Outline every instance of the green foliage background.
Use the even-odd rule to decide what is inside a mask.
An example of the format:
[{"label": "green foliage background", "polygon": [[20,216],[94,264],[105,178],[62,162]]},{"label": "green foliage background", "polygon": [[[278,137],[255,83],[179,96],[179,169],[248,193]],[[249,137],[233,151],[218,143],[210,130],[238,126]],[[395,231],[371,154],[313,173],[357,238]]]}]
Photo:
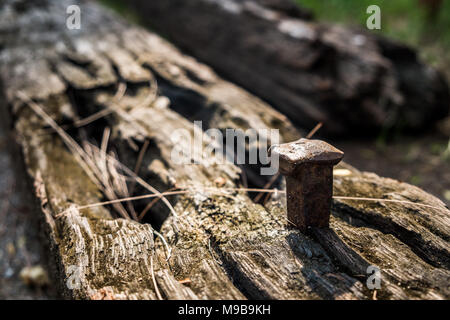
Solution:
[{"label": "green foliage background", "polygon": [[381,10],[381,30],[377,32],[394,39],[404,42],[417,48],[422,56],[428,61],[444,71],[450,76],[450,0],[444,0],[442,6],[435,19],[430,19],[424,6],[420,4],[420,0],[294,0],[301,6],[311,9],[314,13],[317,19],[326,22],[330,22],[341,23],[347,25],[357,25],[362,27],[366,27],[366,20],[369,16],[366,12],[367,7],[374,4],[379,6]]}]

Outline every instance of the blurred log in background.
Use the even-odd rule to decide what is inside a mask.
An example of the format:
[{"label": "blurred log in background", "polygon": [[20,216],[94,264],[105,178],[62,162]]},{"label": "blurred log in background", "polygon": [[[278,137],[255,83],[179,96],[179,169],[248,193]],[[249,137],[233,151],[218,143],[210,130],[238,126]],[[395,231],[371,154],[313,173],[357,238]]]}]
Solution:
[{"label": "blurred log in background", "polygon": [[435,122],[447,116],[450,108],[450,97],[447,82],[441,73],[420,61],[415,51],[407,46],[358,28],[352,28],[320,23],[314,20],[308,10],[298,7],[291,0],[248,0],[244,1],[228,0],[177,0],[155,1],[134,0],[125,2],[141,17],[140,21],[168,37],[183,49],[209,64],[226,77],[268,101],[302,128],[313,128],[319,121],[324,124],[321,133],[329,137],[377,134],[382,128],[389,127],[416,132],[433,126]]}]

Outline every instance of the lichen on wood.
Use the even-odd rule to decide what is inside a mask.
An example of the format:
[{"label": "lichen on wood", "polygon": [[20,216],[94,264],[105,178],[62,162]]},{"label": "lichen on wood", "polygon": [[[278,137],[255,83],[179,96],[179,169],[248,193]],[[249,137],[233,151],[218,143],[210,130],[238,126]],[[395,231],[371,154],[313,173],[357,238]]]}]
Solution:
[{"label": "lichen on wood", "polygon": [[[88,11],[81,30],[74,31],[59,27],[69,1],[46,0],[28,4],[10,0],[0,12],[1,30],[4,35],[0,58],[2,102],[11,119],[41,210],[57,271],[54,275],[65,297],[88,299],[372,299],[373,293],[365,286],[367,265],[378,265],[382,273],[382,288],[378,290],[378,297],[392,299],[449,299],[448,210],[441,201],[419,189],[397,181],[358,171],[344,163],[341,167],[349,174],[335,177],[335,195],[404,200],[430,205],[435,208],[379,201],[335,200],[330,230],[312,230],[304,235],[288,223],[282,194],[274,194],[265,205],[256,204],[242,187],[242,169],[230,162],[218,165],[206,157],[199,158],[196,165],[179,165],[170,156],[175,144],[170,138],[172,131],[182,128],[194,135],[193,120],[204,120],[205,128],[280,129],[283,142],[296,139],[300,136],[287,119],[264,102],[232,84],[221,79],[208,67],[183,54],[157,35],[128,24],[113,14],[93,3],[74,1]],[[65,143],[30,106],[30,101],[38,105],[80,143],[85,140],[100,146],[103,128],[111,128],[110,148],[127,167],[134,168],[143,141],[149,141],[138,175],[160,191],[181,187],[186,193],[170,197],[176,216],[159,200],[142,223],[117,217],[110,206],[78,207],[101,202],[107,197],[89,177]],[[107,107],[111,112],[94,122],[78,128],[71,124]],[[156,229],[165,237],[172,252],[169,260],[166,246],[156,234]],[[134,202],[135,207],[147,206],[149,199]],[[121,83],[127,87],[120,98],[116,95]],[[147,191],[137,186],[135,192],[141,194]]]}]

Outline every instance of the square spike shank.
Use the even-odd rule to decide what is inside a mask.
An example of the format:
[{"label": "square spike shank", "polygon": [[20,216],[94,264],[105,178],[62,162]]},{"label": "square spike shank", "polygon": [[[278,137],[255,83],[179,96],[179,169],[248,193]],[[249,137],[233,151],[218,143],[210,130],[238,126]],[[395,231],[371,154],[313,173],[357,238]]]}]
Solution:
[{"label": "square spike shank", "polygon": [[333,186],[333,166],[342,160],[344,153],[324,141],[316,140],[301,139],[297,141],[276,146],[270,150],[274,155],[279,157],[279,169],[280,173],[286,176],[286,189],[288,220],[301,230],[306,231],[309,227],[324,228],[329,227]]}]

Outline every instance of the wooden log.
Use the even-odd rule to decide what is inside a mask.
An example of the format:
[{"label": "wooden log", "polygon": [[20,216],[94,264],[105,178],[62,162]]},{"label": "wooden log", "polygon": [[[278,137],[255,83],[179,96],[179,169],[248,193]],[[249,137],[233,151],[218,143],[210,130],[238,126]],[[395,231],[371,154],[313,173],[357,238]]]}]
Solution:
[{"label": "wooden log", "polygon": [[[192,137],[201,130],[193,127],[192,120],[203,120],[207,128],[279,128],[282,141],[291,141],[299,136],[288,120],[259,99],[220,78],[209,68],[182,54],[174,47],[156,35],[129,24],[92,2],[49,0],[32,3],[9,0],[0,12],[2,39],[0,60],[2,113],[10,118],[40,205],[47,238],[55,261],[55,277],[65,297],[84,299],[373,299],[374,293],[366,287],[367,266],[374,265],[381,269],[382,281],[376,297],[388,299],[449,299],[449,211],[441,201],[413,186],[361,172],[343,163],[335,173],[335,196],[380,198],[384,201],[368,201],[335,198],[330,230],[312,230],[305,235],[287,222],[282,190],[264,206],[254,203],[242,185],[243,170],[230,162],[218,165],[208,156],[197,156],[197,165],[179,165],[170,154],[180,143],[169,138],[176,129],[185,129]],[[89,164],[102,172],[118,198],[123,196],[120,175],[126,175],[130,181],[126,186],[132,195],[146,195],[145,182],[162,192],[176,187],[185,192],[169,198],[170,206],[160,200],[141,223],[118,216],[119,205],[92,205],[110,199],[110,193],[87,168]],[[85,14],[80,31],[65,29],[64,20],[67,5],[77,4]],[[142,158],[138,173],[143,181],[131,191],[136,179],[120,167],[109,151],[130,169]],[[132,216],[132,209],[139,213],[152,199],[141,199],[121,207]],[[99,111],[106,113],[92,123],[78,121]],[[157,229],[166,240],[167,246],[157,235]],[[144,145],[148,146],[143,156],[139,156]],[[109,154],[98,152],[95,146]]]},{"label": "wooden log", "polygon": [[191,1],[177,0],[157,1],[133,0],[127,2],[145,24],[167,36],[173,42],[216,69],[227,78],[263,98],[301,127],[307,129],[314,127],[319,121],[325,123],[319,134],[354,136],[356,132],[368,135],[379,132],[380,128],[396,127],[405,130],[419,130],[431,125],[448,114],[450,103],[449,89],[444,77],[437,71],[421,62],[412,49],[363,30],[319,23],[311,19],[311,14],[299,8],[290,0],[195,0]]}]

